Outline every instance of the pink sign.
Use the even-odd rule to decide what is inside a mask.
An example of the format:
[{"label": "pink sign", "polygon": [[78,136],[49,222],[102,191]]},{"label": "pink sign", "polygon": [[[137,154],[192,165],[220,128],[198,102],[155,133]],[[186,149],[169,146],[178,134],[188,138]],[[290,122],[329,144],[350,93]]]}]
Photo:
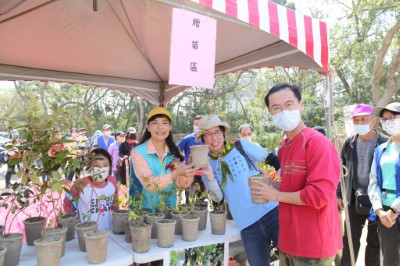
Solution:
[{"label": "pink sign", "polygon": [[216,20],[209,17],[204,16],[185,10],[173,8],[171,40],[169,79],[169,84],[178,85],[203,87],[208,88],[213,88],[214,84],[215,64],[216,38]]}]

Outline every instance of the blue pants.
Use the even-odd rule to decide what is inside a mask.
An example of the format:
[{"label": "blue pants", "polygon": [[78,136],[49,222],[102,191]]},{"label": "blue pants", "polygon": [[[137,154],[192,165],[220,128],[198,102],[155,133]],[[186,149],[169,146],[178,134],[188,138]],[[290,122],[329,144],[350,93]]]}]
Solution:
[{"label": "blue pants", "polygon": [[271,240],[277,247],[278,241],[278,233],[279,229],[278,214],[278,206],[266,214],[256,222],[241,231],[241,235],[246,253],[247,260],[251,266],[263,266],[270,265],[270,256]]}]

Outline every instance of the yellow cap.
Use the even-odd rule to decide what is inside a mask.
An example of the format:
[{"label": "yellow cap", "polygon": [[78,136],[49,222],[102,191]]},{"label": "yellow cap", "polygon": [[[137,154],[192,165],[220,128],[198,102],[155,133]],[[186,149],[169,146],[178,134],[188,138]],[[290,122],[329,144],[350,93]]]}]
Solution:
[{"label": "yellow cap", "polygon": [[156,115],[163,115],[167,116],[172,122],[172,118],[169,112],[166,108],[162,107],[157,107],[153,109],[149,112],[149,113],[147,117],[147,120],[150,120],[150,118]]}]

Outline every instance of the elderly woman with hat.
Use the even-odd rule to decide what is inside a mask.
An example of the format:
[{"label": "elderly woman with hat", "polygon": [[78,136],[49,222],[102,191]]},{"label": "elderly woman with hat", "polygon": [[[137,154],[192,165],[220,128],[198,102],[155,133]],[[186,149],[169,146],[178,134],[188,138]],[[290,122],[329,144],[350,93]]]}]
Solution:
[{"label": "elderly woman with hat", "polygon": [[399,239],[400,229],[399,217],[400,207],[400,102],[393,102],[384,107],[378,107],[374,108],[373,114],[379,117],[383,128],[390,136],[388,141],[378,146],[375,150],[370,175],[370,180],[368,188],[368,193],[372,206],[373,210],[370,220],[375,220],[378,216],[378,235],[380,240],[384,266],[395,265],[400,265],[399,257],[400,243]]},{"label": "elderly woman with hat", "polygon": [[173,141],[171,125],[172,118],[168,110],[163,107],[156,107],[150,111],[147,117],[147,122],[146,129],[139,145],[134,147],[131,153],[131,158],[133,169],[130,174],[132,179],[130,187],[130,196],[135,198],[138,192],[144,196],[143,208],[150,208],[154,210],[159,204],[159,193],[163,193],[163,199],[167,206],[171,206],[175,207],[177,203],[176,186],[188,188],[192,182],[195,174],[198,169],[194,169],[190,166],[183,165],[183,157],[176,146]]},{"label": "elderly woman with hat", "polygon": [[231,128],[229,124],[221,121],[217,115],[207,115],[202,118],[196,138],[196,141],[203,141],[210,149],[209,169],[203,169],[203,179],[209,191],[210,195],[216,195],[218,190],[222,189],[224,199],[228,204],[233,217],[240,231],[247,257],[250,265],[269,265],[270,259],[270,245],[272,240],[277,245],[278,235],[278,203],[273,201],[263,204],[256,204],[252,203],[250,189],[248,183],[248,177],[261,173],[257,167],[256,162],[264,161],[268,154],[266,150],[257,144],[246,140],[240,140],[241,152],[236,144],[225,139],[225,137]]}]

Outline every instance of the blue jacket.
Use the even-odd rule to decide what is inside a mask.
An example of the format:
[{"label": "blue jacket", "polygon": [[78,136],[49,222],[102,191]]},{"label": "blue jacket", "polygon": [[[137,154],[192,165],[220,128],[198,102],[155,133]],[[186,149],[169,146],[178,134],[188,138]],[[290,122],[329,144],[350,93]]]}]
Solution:
[{"label": "blue jacket", "polygon": [[103,136],[99,136],[97,139],[97,143],[98,147],[99,148],[105,149],[107,152],[109,147],[114,141],[115,143],[115,141],[114,137],[109,137],[107,145],[106,144]]},{"label": "blue jacket", "polygon": [[[381,192],[382,190],[382,171],[380,163],[380,161],[384,153],[385,153],[388,142],[387,142],[380,145],[376,148],[374,152],[376,169],[376,174],[378,186],[380,190]],[[396,189],[396,197],[400,197],[400,153],[399,156],[396,162],[395,169]],[[373,209],[371,207],[369,220],[374,221],[378,220],[377,219],[376,214]],[[400,221],[400,215],[396,220]]]},{"label": "blue jacket", "polygon": [[[162,162],[156,154],[148,154],[147,149],[147,145],[148,141],[145,142],[133,148],[138,152],[146,161],[155,177],[169,173],[171,169],[165,169],[165,167],[175,159],[174,155],[169,152]],[[155,211],[160,202],[159,199],[159,192],[150,192],[144,188],[138,179],[135,175],[132,162],[130,164],[130,174],[131,180],[130,184],[129,195],[135,199],[138,192],[144,195],[143,208],[149,208]],[[164,200],[167,206],[176,207],[177,199],[175,186],[174,182],[166,188],[162,190],[164,196]]]}]

